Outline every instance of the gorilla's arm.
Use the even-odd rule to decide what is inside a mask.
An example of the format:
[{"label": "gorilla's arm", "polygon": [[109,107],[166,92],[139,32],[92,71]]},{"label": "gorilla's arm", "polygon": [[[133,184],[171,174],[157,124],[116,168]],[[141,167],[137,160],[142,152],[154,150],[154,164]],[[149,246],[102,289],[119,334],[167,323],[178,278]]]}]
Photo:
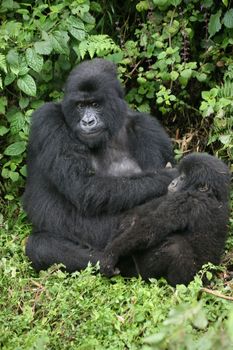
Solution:
[{"label": "gorilla's arm", "polygon": [[32,164],[33,174],[30,171],[29,165],[29,178],[35,174],[35,170],[43,175],[49,182],[84,214],[95,215],[103,212],[110,213],[114,213],[131,208],[148,200],[156,196],[160,196],[166,192],[167,186],[171,179],[171,173],[164,171],[158,174],[152,173],[135,175],[131,177],[112,177],[98,176],[94,174],[90,162],[90,151],[84,148],[84,146],[71,136],[67,127],[59,104],[49,103],[45,105],[34,114],[30,137],[29,152],[29,160],[28,165]]},{"label": "gorilla's arm", "polygon": [[105,252],[105,257],[103,261],[102,272],[106,275],[110,276],[114,274],[114,267],[117,263],[120,256],[125,256],[157,245],[162,241],[170,234],[178,231],[182,232],[187,227],[190,222],[195,225],[202,212],[206,212],[205,202],[204,204],[201,199],[193,198],[186,192],[183,192],[165,196],[151,201],[137,208],[135,208],[133,212],[124,218],[121,227],[122,234],[120,234],[111,242],[106,247]]},{"label": "gorilla's arm", "polygon": [[133,176],[134,177],[101,177],[93,176],[88,179],[86,178],[82,179],[82,190],[79,194],[81,199],[82,207],[84,212],[95,215],[102,212],[115,213],[132,208],[154,197],[163,195],[166,190],[167,184],[172,180],[168,173],[163,172],[163,173]]}]

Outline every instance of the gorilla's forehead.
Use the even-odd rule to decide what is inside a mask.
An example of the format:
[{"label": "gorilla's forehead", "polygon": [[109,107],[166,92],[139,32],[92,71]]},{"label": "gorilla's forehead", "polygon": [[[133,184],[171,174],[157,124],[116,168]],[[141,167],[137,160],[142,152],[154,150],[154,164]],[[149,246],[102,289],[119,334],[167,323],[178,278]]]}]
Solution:
[{"label": "gorilla's forehead", "polygon": [[97,76],[93,76],[85,79],[81,79],[80,81],[77,81],[77,90],[81,91],[82,92],[97,92],[95,91],[100,90],[101,85],[101,81],[99,80]]},{"label": "gorilla's forehead", "polygon": [[100,74],[97,74],[93,75],[84,77],[80,77],[80,75],[76,76],[74,76],[69,80],[66,88],[66,92],[69,93],[74,94],[78,93],[79,95],[88,96],[92,95],[93,97],[97,95],[101,95],[103,97],[109,94],[109,93],[113,94],[114,90],[118,92],[119,95],[120,89],[121,91],[120,85],[116,78],[106,74],[98,75]]}]

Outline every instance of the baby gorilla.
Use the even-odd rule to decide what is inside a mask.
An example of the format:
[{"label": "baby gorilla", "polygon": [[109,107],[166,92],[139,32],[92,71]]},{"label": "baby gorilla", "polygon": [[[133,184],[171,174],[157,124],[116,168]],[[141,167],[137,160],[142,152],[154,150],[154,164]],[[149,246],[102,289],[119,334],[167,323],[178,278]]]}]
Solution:
[{"label": "baby gorilla", "polygon": [[[102,263],[102,271],[105,275],[110,276],[119,273],[117,265],[119,257],[132,254],[138,272],[143,279],[165,277],[171,285],[182,284],[188,284],[203,265],[208,262],[218,264],[223,251],[227,233],[227,225],[229,217],[229,208],[228,201],[230,185],[230,173],[226,165],[215,157],[205,154],[193,153],[183,158],[178,166],[178,176],[169,184],[167,195],[152,200],[127,213],[122,222],[120,233],[113,241],[108,244],[105,250],[105,259]],[[148,255],[144,250],[150,248],[154,251]]]}]

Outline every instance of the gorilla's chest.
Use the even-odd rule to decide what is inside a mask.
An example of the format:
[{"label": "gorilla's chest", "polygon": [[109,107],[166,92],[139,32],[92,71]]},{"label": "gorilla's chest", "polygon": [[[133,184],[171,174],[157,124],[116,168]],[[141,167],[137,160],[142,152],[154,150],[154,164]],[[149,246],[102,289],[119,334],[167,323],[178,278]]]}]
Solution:
[{"label": "gorilla's chest", "polygon": [[137,163],[131,156],[128,151],[121,148],[109,147],[103,153],[94,155],[92,158],[92,165],[94,169],[97,174],[113,176],[131,176],[135,174],[141,173],[141,168]]}]

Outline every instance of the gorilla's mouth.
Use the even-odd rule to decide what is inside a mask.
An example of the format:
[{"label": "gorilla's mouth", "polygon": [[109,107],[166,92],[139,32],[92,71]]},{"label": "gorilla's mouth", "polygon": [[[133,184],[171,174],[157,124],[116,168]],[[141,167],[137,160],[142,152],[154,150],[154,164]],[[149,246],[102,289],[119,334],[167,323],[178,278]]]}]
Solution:
[{"label": "gorilla's mouth", "polygon": [[105,131],[105,129],[103,128],[99,128],[97,129],[89,130],[87,131],[79,129],[78,132],[78,134],[82,135],[80,136],[88,137],[99,136],[99,135],[104,133]]}]

